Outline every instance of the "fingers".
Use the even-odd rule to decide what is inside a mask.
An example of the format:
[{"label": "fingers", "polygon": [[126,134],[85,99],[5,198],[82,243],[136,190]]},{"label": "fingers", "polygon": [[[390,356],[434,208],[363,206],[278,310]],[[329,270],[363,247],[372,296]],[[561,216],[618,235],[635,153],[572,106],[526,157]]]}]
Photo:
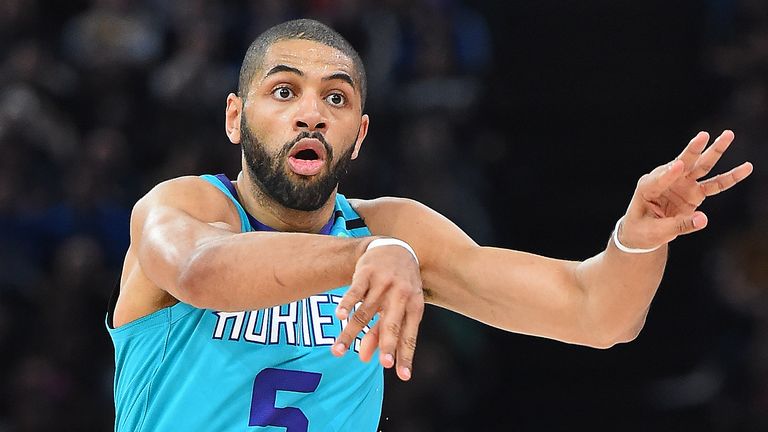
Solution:
[{"label": "fingers", "polygon": [[413,360],[416,346],[418,331],[424,308],[423,303],[412,302],[407,309],[402,330],[402,334],[397,351],[397,374],[400,379],[407,382],[411,377],[413,368]]},{"label": "fingers", "polygon": [[[332,348],[332,353],[336,356],[343,356],[361,331],[373,318],[378,311],[378,299],[380,290],[368,290],[370,283],[369,276],[365,276],[356,274],[353,278],[353,281],[337,307],[337,316],[343,320],[350,316],[348,311],[352,310],[353,306],[357,301],[361,300],[361,296],[365,295],[365,300],[355,312],[351,316],[347,324],[341,332]],[[343,315],[340,310],[344,311]]]},{"label": "fingers", "polygon": [[361,305],[351,316],[347,324],[337,338],[335,343],[332,348],[332,353],[336,356],[343,356],[354,341],[357,336],[371,321],[377,312],[377,299],[369,297],[367,297]]},{"label": "fingers", "polygon": [[350,312],[359,301],[361,301],[368,291],[370,284],[370,273],[356,271],[353,275],[353,279],[347,292],[346,292],[337,306],[335,313],[340,320],[344,320],[348,318]]},{"label": "fingers", "polygon": [[379,329],[379,360],[384,368],[390,368],[395,365],[395,355],[401,335],[401,326],[405,313],[405,298],[393,298],[385,307],[386,313],[382,315],[376,325]]},{"label": "fingers", "polygon": [[709,139],[709,133],[701,131],[689,143],[680,155],[675,159],[684,162],[684,170],[686,173],[691,171],[704,150]]},{"label": "fingers", "polygon": [[[398,332],[400,336],[396,341],[397,345],[396,352],[396,372],[399,378],[405,382],[411,379],[413,367],[413,360],[416,348],[418,330],[423,314],[423,303],[417,302],[412,302],[407,306],[403,319],[402,329]],[[371,360],[376,349],[380,348],[379,360],[385,368],[391,368],[395,363],[390,359],[385,354],[392,351],[383,346],[389,343],[384,341],[381,336],[382,326],[387,327],[383,318],[378,321],[364,337],[361,344],[359,355],[362,361],[367,362]]]},{"label": "fingers", "polygon": [[663,193],[668,190],[671,185],[681,177],[684,171],[684,162],[680,160],[676,160],[666,165],[658,167],[648,174],[643,176],[638,183],[637,192],[639,194],[648,201],[659,196]]},{"label": "fingers", "polygon": [[707,196],[713,195],[731,187],[748,176],[752,172],[751,164],[745,164],[727,173],[697,184],[696,180],[709,173],[736,137],[731,130],[726,130],[705,150],[709,135],[705,132],[700,132],[692,139],[680,155],[673,161],[666,165],[658,167],[648,174],[642,177],[638,185],[637,191],[648,202],[664,194],[679,208],[696,209]]},{"label": "fingers", "polygon": [[[375,352],[379,350],[379,361],[384,368],[391,368],[397,365],[398,376],[404,380],[410,380],[416,336],[423,312],[424,302],[422,283],[418,268],[409,252],[400,248],[377,248],[365,253],[358,261],[351,285],[340,301],[336,310],[336,315],[342,322],[343,328],[331,349],[334,356],[343,356],[364,328],[367,332],[363,337],[359,351],[361,360],[370,361]],[[375,315],[379,313],[379,318],[374,324],[370,324]],[[357,308],[350,314],[356,304]]]},{"label": "fingers", "polygon": [[[407,297],[393,297],[385,306],[386,313],[381,313],[379,319],[363,338],[359,354],[362,361],[370,361],[377,348],[379,349],[379,361],[384,368],[391,368],[397,364],[397,374],[403,380],[410,379],[418,329],[423,312],[423,303],[413,299],[406,305]],[[364,320],[373,316],[362,306],[351,315],[350,321],[344,329],[333,348],[334,355],[343,354],[353,342],[355,337],[364,326]],[[368,302],[367,297],[363,305]]]},{"label": "fingers", "polygon": [[379,345],[379,322],[377,321],[373,326],[368,333],[365,334],[361,342],[359,354],[360,359],[365,362],[369,362]]},{"label": "fingers", "polygon": [[664,195],[671,200],[678,208],[693,211],[702,204],[706,197],[704,192],[698,182],[687,177],[681,177],[669,188],[668,193]]},{"label": "fingers", "polygon": [[733,141],[735,137],[734,133],[729,130],[725,130],[706,150],[696,162],[688,175],[692,179],[697,180],[705,176],[710,172]]},{"label": "fingers", "polygon": [[715,195],[728,189],[748,177],[753,171],[753,166],[750,162],[746,162],[741,165],[727,172],[704,181],[700,183],[701,188],[707,197]]}]

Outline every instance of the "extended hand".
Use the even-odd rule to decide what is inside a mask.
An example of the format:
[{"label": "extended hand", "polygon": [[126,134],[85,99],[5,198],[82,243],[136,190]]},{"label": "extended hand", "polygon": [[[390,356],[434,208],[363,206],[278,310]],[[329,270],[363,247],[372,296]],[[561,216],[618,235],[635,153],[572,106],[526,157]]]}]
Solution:
[{"label": "extended hand", "polygon": [[[350,287],[337,307],[337,318],[350,320],[332,348],[333,355],[343,356],[362,329],[379,313],[380,318],[363,338],[360,351],[360,358],[364,361],[370,360],[377,347],[380,351],[379,360],[384,368],[391,368],[397,362],[397,375],[404,381],[410,379],[418,329],[424,309],[424,301],[420,270],[413,256],[404,247],[390,245],[373,248],[365,252],[358,260]],[[349,313],[358,301],[363,301],[350,317]]]},{"label": "extended hand", "polygon": [[730,188],[751,174],[753,167],[751,163],[746,162],[727,172],[704,180],[700,180],[709,173],[734,139],[733,131],[726,130],[707,148],[709,136],[706,132],[701,132],[694,137],[680,155],[670,163],[658,167],[648,174],[641,177],[618,234],[620,242],[633,248],[648,248],[667,243],[678,236],[703,229],[707,224],[708,220],[705,214],[697,209],[707,197],[713,196]]}]

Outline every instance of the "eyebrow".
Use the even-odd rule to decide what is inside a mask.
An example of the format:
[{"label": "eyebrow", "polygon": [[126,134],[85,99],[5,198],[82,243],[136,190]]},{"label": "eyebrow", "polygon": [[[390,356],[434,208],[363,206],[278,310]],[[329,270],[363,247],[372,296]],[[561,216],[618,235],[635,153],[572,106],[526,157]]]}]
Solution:
[{"label": "eyebrow", "polygon": [[304,73],[300,70],[296,68],[282,64],[278,64],[272,68],[266,73],[265,77],[278,73],[283,72],[288,72],[293,73],[300,76],[304,76]]},{"label": "eyebrow", "polygon": [[340,80],[346,82],[351,86],[356,89],[354,82],[354,81],[350,75],[346,73],[342,72],[337,72],[333,74],[323,78],[322,80],[324,81],[335,80]]}]

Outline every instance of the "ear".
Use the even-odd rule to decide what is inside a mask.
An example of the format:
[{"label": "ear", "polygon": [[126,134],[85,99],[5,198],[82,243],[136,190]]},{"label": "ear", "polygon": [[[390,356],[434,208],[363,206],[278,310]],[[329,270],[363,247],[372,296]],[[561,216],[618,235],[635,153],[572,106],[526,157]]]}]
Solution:
[{"label": "ear", "polygon": [[370,120],[368,115],[364,114],[361,119],[361,123],[359,129],[358,135],[352,155],[352,159],[356,159],[358,156],[361,147],[364,140],[367,135]]},{"label": "ear", "polygon": [[226,133],[230,141],[234,144],[240,144],[241,136],[240,126],[241,122],[241,117],[243,114],[243,99],[232,93],[230,93],[227,98],[226,112],[225,117],[225,127]]}]

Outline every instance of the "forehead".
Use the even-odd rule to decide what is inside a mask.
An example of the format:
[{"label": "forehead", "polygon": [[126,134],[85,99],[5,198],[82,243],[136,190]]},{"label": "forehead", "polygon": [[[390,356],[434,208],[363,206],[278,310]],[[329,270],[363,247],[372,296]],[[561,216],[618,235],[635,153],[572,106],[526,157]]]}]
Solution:
[{"label": "forehead", "polygon": [[284,65],[294,67],[306,73],[316,72],[321,73],[329,73],[341,71],[351,74],[354,72],[354,63],[347,55],[334,48],[316,41],[296,39],[277,41],[267,49],[259,75],[263,75],[273,67],[277,65]]}]

